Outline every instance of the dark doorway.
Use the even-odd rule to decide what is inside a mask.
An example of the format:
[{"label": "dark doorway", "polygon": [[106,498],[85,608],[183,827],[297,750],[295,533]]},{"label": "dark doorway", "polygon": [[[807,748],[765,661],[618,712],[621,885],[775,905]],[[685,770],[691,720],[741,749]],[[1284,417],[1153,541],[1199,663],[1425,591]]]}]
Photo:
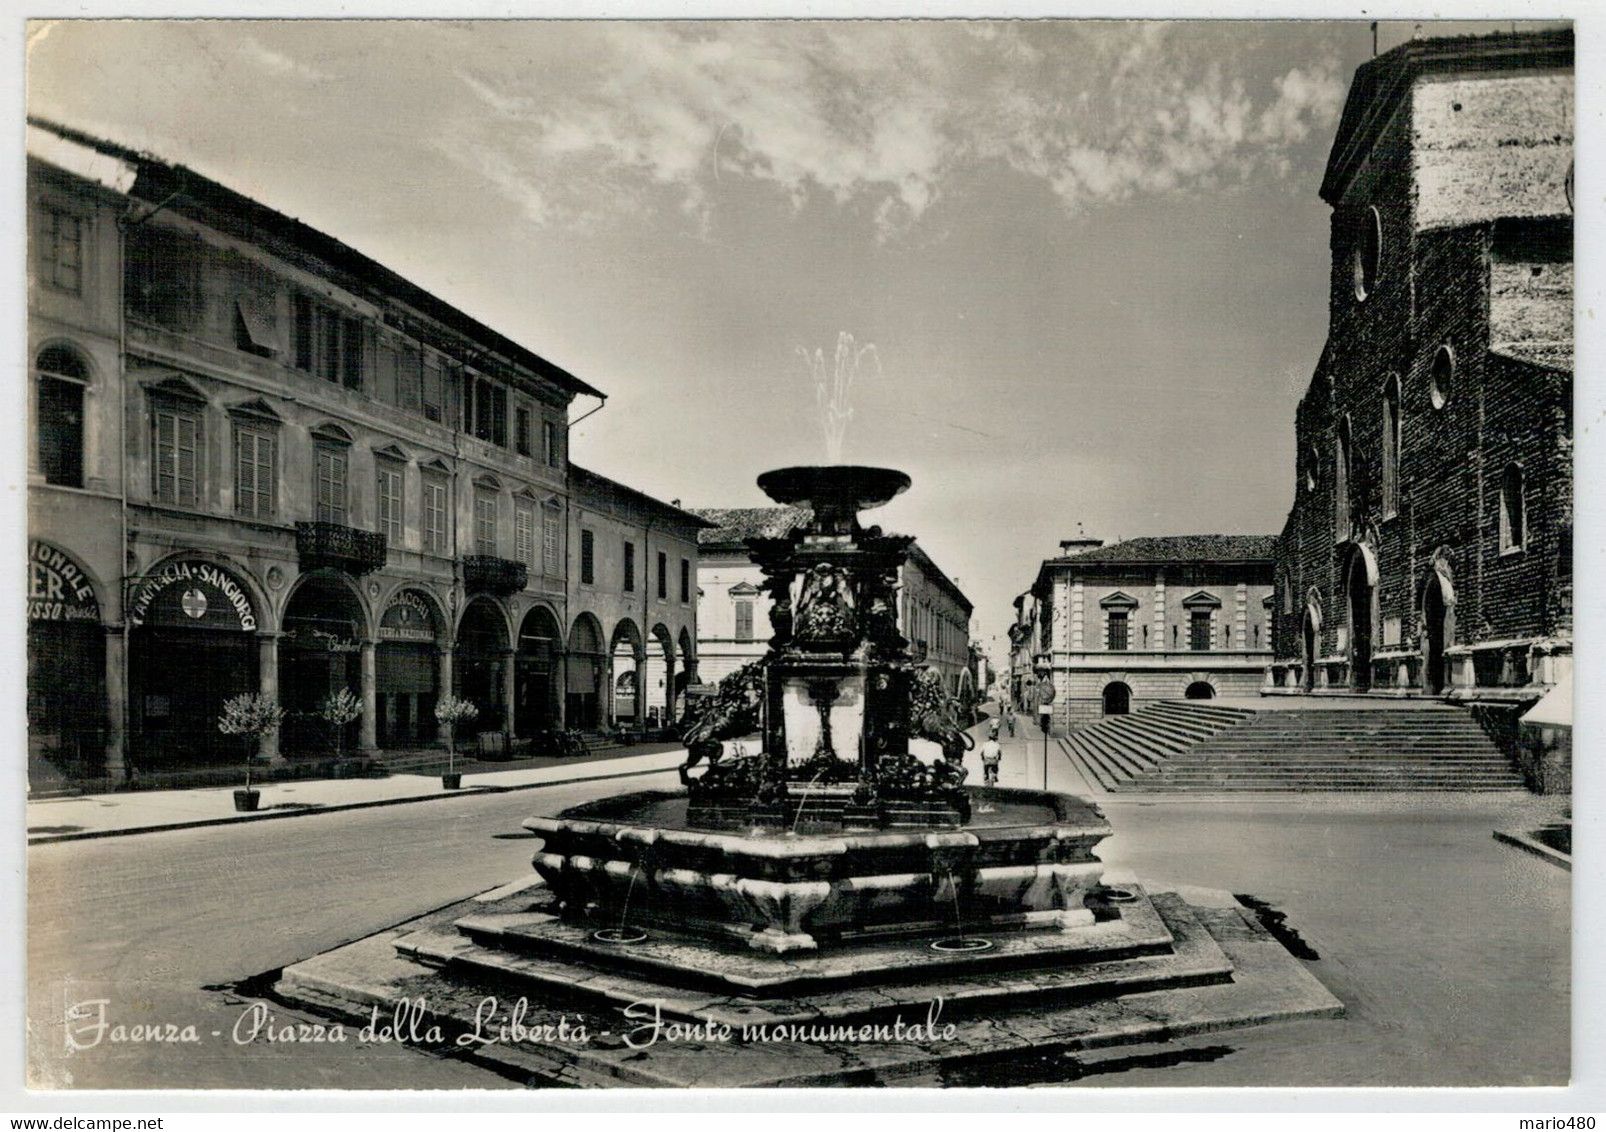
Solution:
[{"label": "dark doorway", "polygon": [[1351,688],[1358,692],[1369,691],[1371,683],[1372,623],[1372,602],[1374,590],[1368,575],[1367,564],[1361,551],[1357,548],[1351,555],[1347,593],[1350,644],[1349,653]]},{"label": "dark doorway", "polygon": [[279,679],[281,700],[289,714],[281,728],[281,752],[288,754],[319,754],[348,753],[356,749],[361,717],[341,727],[341,734],[319,714],[324,701],[344,688],[361,698],[360,642],[364,616],[355,594],[334,574],[318,574],[308,577],[290,598],[285,614],[279,653]]},{"label": "dark doorway", "polygon": [[515,729],[519,737],[530,737],[537,732],[557,728],[557,664],[561,646],[559,625],[551,612],[542,607],[536,607],[527,614],[520,629],[516,660]]},{"label": "dark doorway", "polygon": [[601,727],[602,673],[605,658],[599,628],[594,618],[583,613],[572,626],[566,665],[567,682],[565,715],[567,726],[574,729],[595,730]]},{"label": "dark doorway", "polygon": [[1189,684],[1185,692],[1185,698],[1189,700],[1209,700],[1215,698],[1215,688],[1206,681],[1196,681]]},{"label": "dark doorway", "polygon": [[1317,645],[1319,635],[1314,612],[1308,609],[1302,623],[1302,638],[1304,667],[1302,684],[1305,691],[1311,691],[1315,688],[1316,678]]},{"label": "dark doorway", "polygon": [[1131,707],[1131,689],[1127,684],[1120,682],[1114,682],[1105,686],[1103,693],[1103,712],[1105,716],[1123,715],[1129,714]]},{"label": "dark doorway", "polygon": [[468,605],[457,633],[455,678],[459,696],[474,703],[478,710],[477,718],[461,730],[456,737],[460,740],[475,732],[501,732],[506,725],[504,706],[504,674],[509,646],[505,622],[501,612],[488,598],[477,598]]},{"label": "dark doorway", "polygon": [[1445,650],[1447,642],[1447,624],[1448,610],[1441,580],[1436,571],[1430,578],[1424,595],[1423,610],[1423,687],[1427,693],[1435,695],[1442,693],[1448,683]]}]

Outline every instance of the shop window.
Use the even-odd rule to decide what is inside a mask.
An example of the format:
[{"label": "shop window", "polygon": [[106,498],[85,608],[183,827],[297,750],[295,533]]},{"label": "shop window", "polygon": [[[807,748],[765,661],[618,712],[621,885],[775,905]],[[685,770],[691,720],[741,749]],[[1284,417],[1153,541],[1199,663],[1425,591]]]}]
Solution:
[{"label": "shop window", "polygon": [[88,367],[75,351],[63,346],[53,346],[41,351],[36,361],[37,385],[36,419],[38,467],[47,484],[83,488],[84,445],[84,401],[89,378]]},{"label": "shop window", "polygon": [[1525,541],[1525,504],[1522,468],[1511,464],[1502,473],[1500,491],[1499,539],[1501,552],[1521,550]]},{"label": "shop window", "polygon": [[594,567],[595,562],[594,549],[594,534],[591,530],[581,529],[581,549],[580,556],[581,580],[583,584],[594,584],[595,580]]},{"label": "shop window", "polygon": [[87,223],[82,217],[59,209],[44,209],[41,214],[41,229],[39,233],[40,277],[44,284],[56,290],[75,295],[82,294],[85,238]]},{"label": "shop window", "polygon": [[448,553],[446,520],[448,511],[447,500],[447,482],[445,476],[435,472],[425,472],[422,482],[423,489],[424,547],[426,552],[439,555]]}]

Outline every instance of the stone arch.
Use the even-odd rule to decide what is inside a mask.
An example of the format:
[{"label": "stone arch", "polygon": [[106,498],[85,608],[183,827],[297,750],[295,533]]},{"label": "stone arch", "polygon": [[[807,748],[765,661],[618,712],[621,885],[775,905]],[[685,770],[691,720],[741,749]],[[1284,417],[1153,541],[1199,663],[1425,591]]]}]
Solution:
[{"label": "stone arch", "polygon": [[595,615],[589,612],[583,612],[574,619],[569,632],[565,661],[565,718],[568,726],[589,731],[602,727],[606,698],[602,692],[608,661],[601,624]]},{"label": "stone arch", "polygon": [[1364,541],[1350,542],[1343,573],[1343,604],[1346,620],[1350,688],[1356,691],[1368,691],[1371,686],[1371,661],[1377,628],[1378,606],[1378,568],[1374,553]]},{"label": "stone arch", "polygon": [[[610,699],[607,716],[612,725],[639,728],[645,720],[645,674],[646,646],[641,631],[632,618],[623,616],[615,625],[610,635],[607,657],[608,663],[607,689]],[[632,672],[635,677],[626,684],[628,691],[621,691],[620,677]]]},{"label": "stone arch", "polygon": [[439,597],[428,587],[412,581],[392,586],[374,605],[377,612],[374,708],[374,739],[379,747],[387,749],[416,749],[434,741],[439,731],[434,711],[443,690],[442,655],[452,645],[451,622]]},{"label": "stone arch", "polygon": [[1186,679],[1182,697],[1187,700],[1208,700],[1217,698],[1219,694],[1219,685],[1217,679],[1209,673],[1199,672],[1193,672]]},{"label": "stone arch", "polygon": [[[159,575],[170,566],[183,561],[198,561],[210,563],[227,571],[244,586],[251,604],[258,632],[278,630],[282,607],[275,607],[262,583],[246,565],[224,553],[203,549],[181,549],[163,555],[153,561],[138,578],[130,579],[130,583],[139,583]],[[141,585],[132,584],[129,591],[137,595]],[[126,619],[128,613],[126,607],[123,612]]]},{"label": "stone arch", "polygon": [[1106,681],[1101,688],[1101,701],[1102,715],[1107,717],[1127,714],[1131,713],[1132,690],[1130,685],[1124,680],[1112,678]]},{"label": "stone arch", "polygon": [[554,608],[545,602],[536,602],[523,614],[515,647],[514,731],[521,737],[529,737],[537,732],[557,728],[561,721],[560,693],[564,666],[564,636],[561,623]]},{"label": "stone arch", "polygon": [[[226,700],[238,694],[260,692],[277,696],[277,667],[272,652],[276,639],[273,610],[256,576],[231,558],[215,552],[181,550],[159,557],[141,574],[131,578],[121,614],[128,629],[128,733],[134,768],[157,771],[185,766],[233,764],[243,755],[238,742],[218,734],[215,723]],[[277,749],[270,740],[263,749],[271,756]]]},{"label": "stone arch", "polygon": [[465,603],[456,624],[454,636],[454,674],[455,694],[474,703],[480,712],[473,725],[481,731],[504,731],[507,725],[508,672],[513,653],[513,629],[505,604],[488,595],[477,595]]},{"label": "stone arch", "polygon": [[1317,682],[1316,669],[1321,650],[1321,638],[1323,622],[1322,596],[1319,589],[1313,586],[1307,592],[1305,605],[1300,624],[1301,642],[1301,656],[1303,664],[1302,687],[1307,691],[1313,690]]},{"label": "stone arch", "polygon": [[1420,612],[1422,629],[1420,642],[1422,663],[1421,686],[1425,692],[1436,695],[1445,691],[1451,684],[1446,651],[1455,641],[1456,608],[1457,600],[1452,566],[1446,548],[1440,548],[1434,555],[1422,588],[1418,607]]},{"label": "stone arch", "polygon": [[317,715],[319,707],[329,697],[345,689],[363,700],[365,713],[370,706],[364,679],[361,651],[374,636],[373,619],[363,590],[344,571],[320,569],[302,573],[287,590],[280,620],[282,631],[278,646],[278,686],[282,704],[289,714],[280,730],[281,751],[298,753],[341,752],[357,749],[365,722],[359,717],[338,730]]},{"label": "stone arch", "polygon": [[649,634],[650,639],[658,647],[646,649],[646,670],[645,674],[647,719],[656,719],[658,728],[665,726],[674,718],[676,702],[675,678],[679,664],[674,639],[666,625],[658,622],[653,624]]}]

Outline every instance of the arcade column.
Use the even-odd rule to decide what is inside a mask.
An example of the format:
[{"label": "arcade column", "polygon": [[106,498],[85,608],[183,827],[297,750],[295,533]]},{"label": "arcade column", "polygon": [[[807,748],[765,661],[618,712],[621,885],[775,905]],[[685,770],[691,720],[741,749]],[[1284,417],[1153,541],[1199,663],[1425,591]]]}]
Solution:
[{"label": "arcade column", "polygon": [[502,729],[510,735],[514,730],[516,698],[516,654],[514,649],[506,649],[501,652],[503,721]]},{"label": "arcade column", "polygon": [[451,645],[441,645],[438,650],[438,686],[437,699],[443,699],[448,696],[455,696],[456,692],[453,683],[453,649]]},{"label": "arcade column", "polygon": [[[279,633],[258,631],[257,635],[259,652],[258,665],[258,690],[261,695],[274,701],[279,701]],[[276,731],[260,741],[259,756],[273,762],[282,762],[279,746],[280,732]]]},{"label": "arcade column", "polygon": [[359,723],[358,750],[366,755],[377,751],[377,699],[376,640],[365,638],[360,643],[360,680],[362,711]]},{"label": "arcade column", "polygon": [[107,713],[106,724],[107,728],[104,755],[104,770],[107,777],[117,781],[126,778],[125,732],[128,704],[128,694],[125,627],[119,624],[105,626],[105,678]]}]

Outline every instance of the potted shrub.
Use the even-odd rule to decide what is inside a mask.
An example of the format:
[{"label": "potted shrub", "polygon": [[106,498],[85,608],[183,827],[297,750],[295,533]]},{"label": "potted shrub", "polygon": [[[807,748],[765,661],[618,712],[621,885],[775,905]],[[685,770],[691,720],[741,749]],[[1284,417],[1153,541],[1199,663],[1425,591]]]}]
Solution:
[{"label": "potted shrub", "polygon": [[333,728],[336,762],[343,761],[345,729],[348,724],[362,715],[361,700],[347,688],[343,687],[320,703],[316,714]]},{"label": "potted shrub", "polygon": [[222,734],[242,736],[247,742],[246,772],[244,789],[234,791],[234,805],[238,812],[255,812],[258,808],[261,792],[253,788],[251,782],[251,767],[260,750],[261,740],[277,731],[285,715],[284,709],[271,697],[255,693],[244,693],[226,701],[217,725]]},{"label": "potted shrub", "polygon": [[443,788],[453,790],[461,787],[461,774],[455,770],[455,732],[459,723],[473,721],[478,715],[478,708],[471,702],[448,694],[437,703],[435,710],[436,719],[443,729],[448,751],[448,769],[442,776]]}]

